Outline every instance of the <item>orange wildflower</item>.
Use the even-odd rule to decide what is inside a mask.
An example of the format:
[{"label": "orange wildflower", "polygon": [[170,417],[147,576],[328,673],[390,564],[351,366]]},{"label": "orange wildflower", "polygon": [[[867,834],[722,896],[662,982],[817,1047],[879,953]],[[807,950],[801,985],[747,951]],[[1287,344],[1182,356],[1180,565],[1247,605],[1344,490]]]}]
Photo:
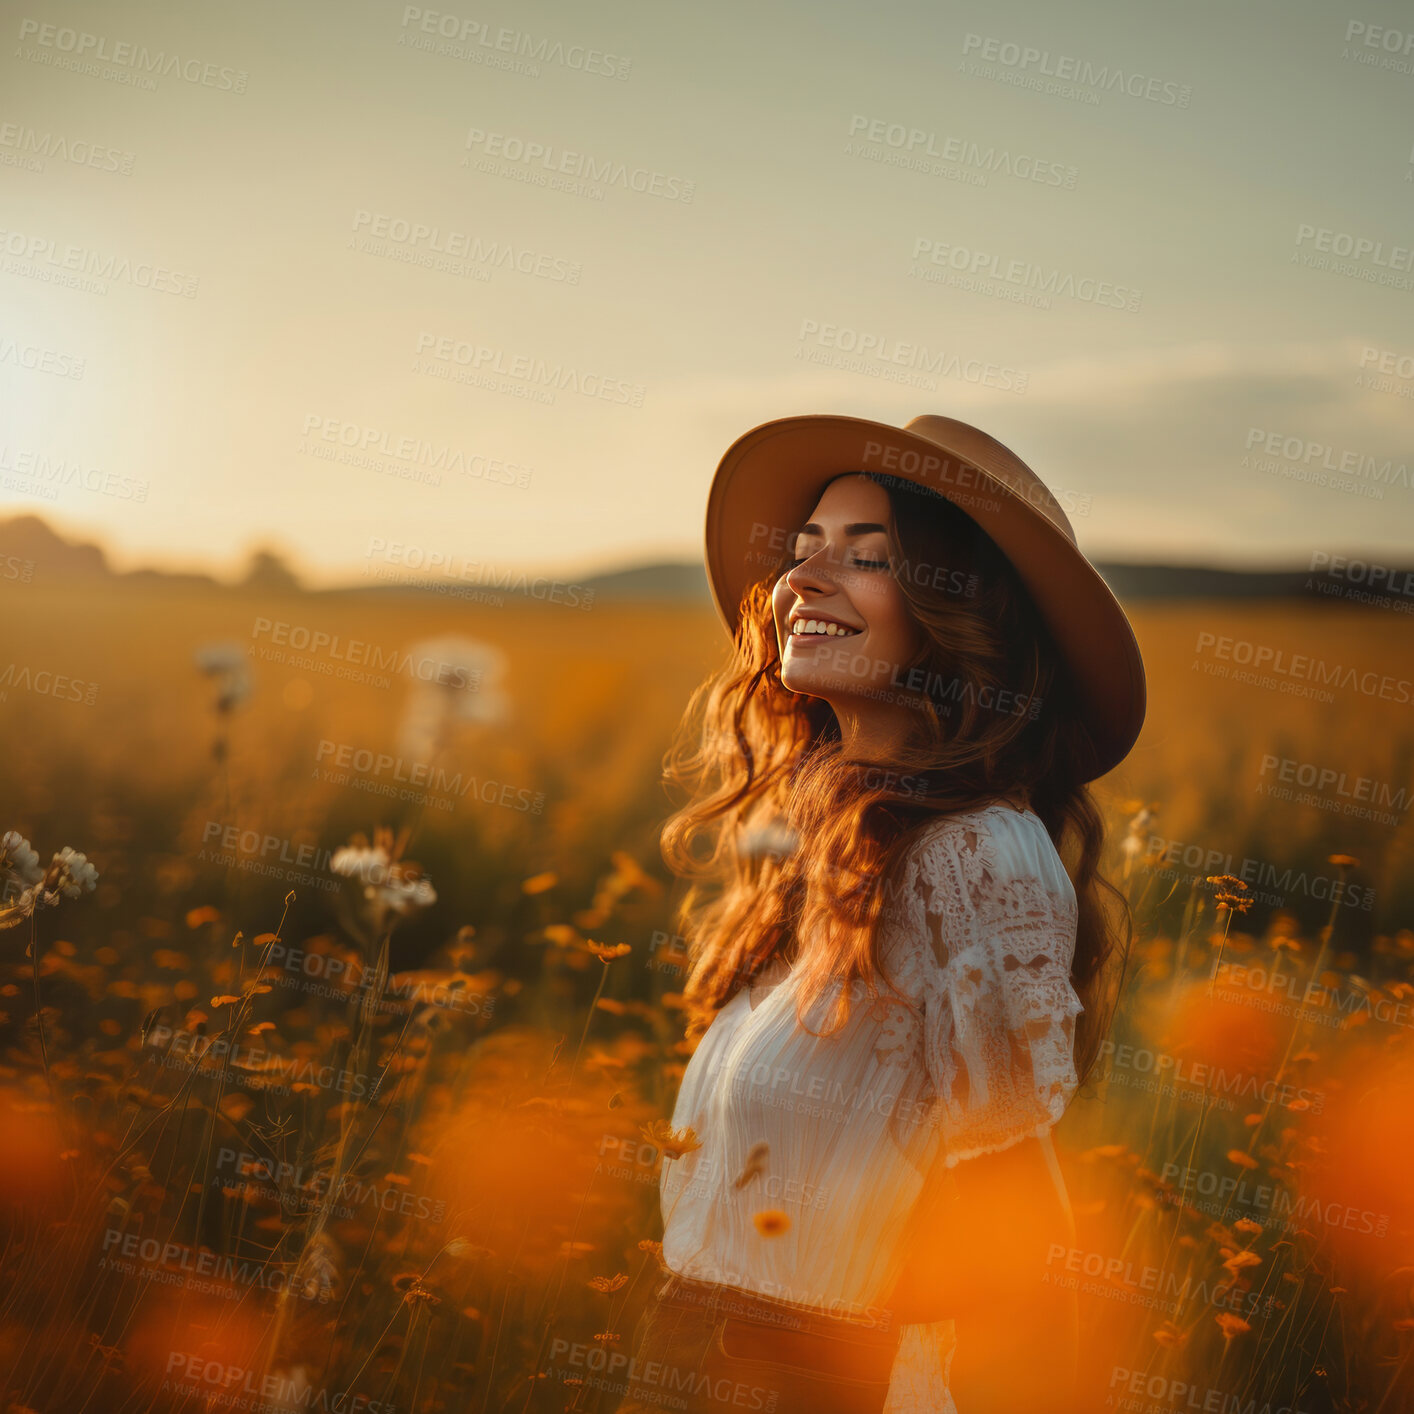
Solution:
[{"label": "orange wildflower", "polygon": [[602,962],[606,964],[618,958],[628,955],[632,951],[631,944],[603,944],[590,940],[586,940],[586,948]]},{"label": "orange wildflower", "polygon": [[640,1125],[640,1131],[648,1142],[662,1151],[665,1157],[674,1160],[703,1147],[690,1126],[680,1131],[673,1129],[667,1120],[659,1119]]},{"label": "orange wildflower", "polygon": [[1238,1334],[1249,1332],[1251,1328],[1250,1324],[1239,1317],[1227,1312],[1216,1315],[1215,1320],[1222,1330],[1225,1340],[1230,1340]]}]

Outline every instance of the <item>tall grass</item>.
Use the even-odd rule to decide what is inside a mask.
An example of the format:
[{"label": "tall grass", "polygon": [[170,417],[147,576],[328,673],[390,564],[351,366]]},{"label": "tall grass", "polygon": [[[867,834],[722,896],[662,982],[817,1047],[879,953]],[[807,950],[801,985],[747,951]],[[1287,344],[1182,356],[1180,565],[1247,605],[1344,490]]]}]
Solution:
[{"label": "tall grass", "polygon": [[[0,1365],[9,1410],[608,1410],[617,1398],[599,1376],[626,1348],[657,1267],[659,1132],[686,1060],[675,997],[682,957],[670,938],[673,893],[656,853],[661,757],[690,689],[724,651],[711,613],[654,607],[460,609],[325,595],[267,599],[122,586],[98,601],[74,586],[34,586],[13,655],[99,684],[93,707],[10,689],[0,707],[12,767],[0,817],[45,850],[72,842],[99,865],[98,891],[0,933],[5,1052],[0,1069],[0,1210],[5,1266]],[[1377,666],[1386,626],[1375,613],[1199,605],[1137,613],[1154,706],[1138,750],[1102,790],[1115,831],[1111,867],[1131,895],[1138,937],[1105,1066],[1057,1130],[1080,1224],[1077,1250],[1052,1253],[1050,1276],[1083,1292],[1084,1376],[1095,1407],[1179,1408],[1216,1390],[1222,1409],[1393,1410],[1411,1407],[1410,1156],[1414,1127],[1408,831],[1260,792],[1272,755],[1407,785],[1413,756],[1406,709],[1359,696],[1328,707],[1195,672],[1193,644],[1204,630]],[[392,754],[408,684],[374,687],[254,657],[250,700],[222,709],[192,659],[203,642],[250,639],[259,617],[294,620],[381,642],[466,633],[507,653],[510,719],[453,733],[439,763],[477,784],[448,808],[368,790],[382,778],[330,772],[328,743]],[[436,902],[390,907],[381,876],[334,872],[331,856],[356,835],[435,890]],[[1287,873],[1279,904],[1258,886],[1248,912],[1210,881],[1252,859]]]}]

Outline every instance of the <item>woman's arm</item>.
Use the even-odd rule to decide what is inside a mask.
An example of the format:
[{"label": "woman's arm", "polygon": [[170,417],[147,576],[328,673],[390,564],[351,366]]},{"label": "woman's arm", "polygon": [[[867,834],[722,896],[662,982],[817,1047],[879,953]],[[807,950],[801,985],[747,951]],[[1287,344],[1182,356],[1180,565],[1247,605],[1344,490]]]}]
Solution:
[{"label": "woman's arm", "polygon": [[957,1337],[949,1385],[959,1414],[1006,1414],[1043,1408],[1050,1414],[1068,1414],[1073,1402],[1078,1322],[1075,1296],[1047,1279],[1065,1267],[1052,1259],[1074,1243],[1073,1218],[1052,1166],[1049,1142],[1030,1137],[1002,1151],[965,1160],[949,1171],[935,1166],[903,1242],[910,1259],[889,1303],[902,1323],[953,1318]]},{"label": "woman's arm", "polygon": [[1077,918],[1074,890],[1043,827],[1028,817],[995,813],[959,816],[924,837],[904,868],[894,947],[922,978],[923,1059],[937,1098],[934,1113],[942,1141],[902,1240],[905,1268],[889,1302],[903,1323],[954,1320],[957,1336],[951,1383],[958,1414],[1008,1414],[1012,1409],[1060,1414],[1073,1402],[1077,1320],[1074,1295],[1051,1281],[1074,1242],[1073,1222],[1050,1135],[1075,1091],[1074,1022],[1083,1007],[1070,978]]}]

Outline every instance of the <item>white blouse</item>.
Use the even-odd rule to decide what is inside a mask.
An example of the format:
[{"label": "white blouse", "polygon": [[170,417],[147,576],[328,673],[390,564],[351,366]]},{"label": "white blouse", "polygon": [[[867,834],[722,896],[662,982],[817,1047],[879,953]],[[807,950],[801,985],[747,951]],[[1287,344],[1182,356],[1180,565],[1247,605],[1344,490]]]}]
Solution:
[{"label": "white blouse", "polygon": [[[1074,1018],[1083,1009],[1070,981],[1077,917],[1075,892],[1039,816],[997,804],[937,818],[909,849],[880,922],[879,965],[908,1001],[901,1005],[883,981],[872,1003],[861,980],[854,983],[849,1021],[831,1036],[814,1036],[798,1024],[792,973],[778,960],[750,992],[743,988],[717,1013],[686,1068],[671,1123],[693,1129],[702,1147],[662,1165],[663,1259],[670,1271],[863,1320],[882,1307],[903,1266],[899,1237],[935,1156],[949,1166],[1038,1135],[1054,1162],[1048,1135],[1075,1091]],[[904,1326],[884,1414],[955,1414],[947,1383],[955,1330],[950,1321]],[[805,1012],[812,1030],[825,1030],[840,983]],[[783,1230],[763,1236],[754,1215],[772,1211],[786,1215]]]}]

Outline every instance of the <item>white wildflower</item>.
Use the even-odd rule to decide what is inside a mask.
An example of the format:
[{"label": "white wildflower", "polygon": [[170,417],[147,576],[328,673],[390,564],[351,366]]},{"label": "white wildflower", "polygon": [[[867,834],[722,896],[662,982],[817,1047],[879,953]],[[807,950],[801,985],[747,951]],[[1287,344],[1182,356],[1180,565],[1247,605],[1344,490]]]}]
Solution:
[{"label": "white wildflower", "polygon": [[66,846],[54,856],[53,864],[60,867],[55,887],[67,897],[76,898],[86,891],[91,892],[95,889],[99,873],[83,853]]},{"label": "white wildflower", "polygon": [[422,875],[421,865],[400,858],[405,839],[394,840],[391,830],[379,829],[371,845],[363,836],[356,836],[352,843],[335,851],[328,866],[332,872],[360,883],[358,912],[360,920],[376,935],[381,934],[392,916],[408,918],[437,902],[437,895],[430,881]]},{"label": "white wildflower", "polygon": [[8,831],[0,840],[0,884],[3,888],[3,896],[0,900],[0,927],[15,926],[43,906],[57,906],[62,897],[76,898],[96,887],[98,872],[83,853],[66,846],[54,855],[48,868],[41,870],[38,865],[38,855],[18,832]]},{"label": "white wildflower", "polygon": [[375,872],[383,876],[391,862],[388,851],[380,846],[353,845],[340,847],[333,853],[329,866],[332,872],[343,876],[357,878],[367,883]]},{"label": "white wildflower", "polygon": [[453,636],[420,642],[407,650],[413,663],[430,671],[410,686],[398,732],[398,750],[405,759],[431,762],[443,747],[457,724],[493,725],[505,721],[511,704],[503,686],[507,657],[498,647],[462,637]]},{"label": "white wildflower", "polygon": [[435,903],[437,896],[430,881],[414,872],[419,866],[404,864],[391,858],[385,847],[375,846],[343,846],[333,854],[329,867],[333,873],[357,879],[363,883],[365,897],[374,903],[406,917]]},{"label": "white wildflower", "polygon": [[436,903],[437,895],[429,880],[422,877],[403,881],[394,880],[378,888],[377,901],[405,917],[409,916]]},{"label": "white wildflower", "polygon": [[798,834],[781,820],[747,828],[741,838],[740,849],[743,856],[750,858],[765,856],[781,857],[793,853],[799,844]]},{"label": "white wildflower", "polygon": [[1150,837],[1150,827],[1156,818],[1156,809],[1142,803],[1137,812],[1129,820],[1126,834],[1119,846],[1120,852],[1124,858],[1124,872],[1127,877],[1135,865],[1139,863],[1147,850]]},{"label": "white wildflower", "polygon": [[39,855],[17,831],[9,830],[0,839],[0,870],[4,871],[6,877],[26,886],[39,883],[44,875],[44,871],[39,865]]},{"label": "white wildflower", "polygon": [[251,679],[249,660],[243,645],[233,642],[206,644],[197,651],[195,660],[198,668],[202,673],[217,680],[218,694],[216,704],[218,712],[228,712],[245,700],[251,693]]},{"label": "white wildflower", "polygon": [[237,672],[247,665],[247,656],[243,646],[232,641],[226,641],[204,645],[198,649],[196,656],[197,665],[203,673],[210,675]]}]

